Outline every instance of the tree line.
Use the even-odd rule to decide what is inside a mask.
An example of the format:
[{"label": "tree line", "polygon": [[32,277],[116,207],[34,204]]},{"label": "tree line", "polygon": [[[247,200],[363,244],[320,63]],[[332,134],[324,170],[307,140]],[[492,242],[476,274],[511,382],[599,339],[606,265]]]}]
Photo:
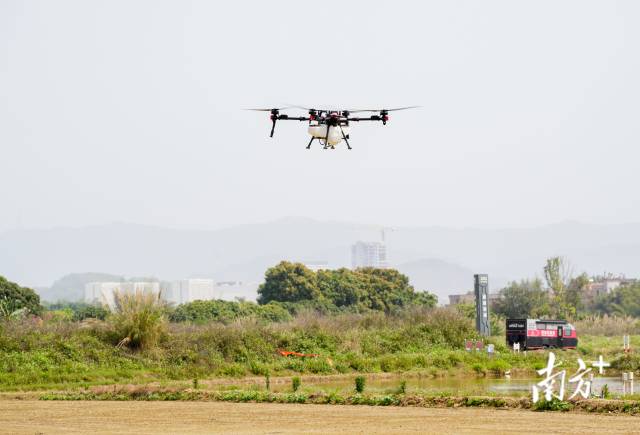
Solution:
[{"label": "tree line", "polygon": [[[312,310],[326,314],[345,312],[361,313],[374,311],[392,313],[411,306],[421,306],[434,307],[437,303],[437,297],[431,293],[415,291],[409,283],[408,277],[393,269],[360,268],[355,270],[345,269],[312,271],[303,264],[284,261],[266,271],[264,283],[259,287],[257,304],[252,302],[211,300],[186,303],[176,307],[166,306],[166,315],[172,321],[178,322],[187,321],[199,323],[211,321],[227,322],[246,317],[252,317],[268,321],[285,321],[303,310]],[[34,291],[0,277],[0,317],[14,313],[39,315],[46,311],[60,319],[78,321],[88,318],[104,319],[110,314],[107,308],[81,303],[58,303],[41,307],[39,297]]]},{"label": "tree line", "polygon": [[408,277],[393,269],[361,268],[353,270],[344,268],[333,270],[320,270],[316,272],[299,263],[282,262],[266,271],[264,283],[258,288],[258,303],[262,305],[272,302],[291,304],[298,304],[323,311],[351,311],[355,312],[378,311],[389,313],[410,306],[420,305],[432,307],[437,304],[437,296],[427,292],[417,292],[409,283]]},{"label": "tree line", "polygon": [[[266,271],[264,283],[258,289],[258,302],[198,301],[167,308],[169,320],[180,322],[232,321],[244,317],[253,317],[269,321],[283,321],[303,310],[313,310],[324,313],[376,311],[390,313],[415,305],[434,307],[437,303],[437,297],[431,293],[415,291],[406,276],[393,269],[362,268],[354,270],[346,269],[312,271],[301,263],[282,262]],[[500,291],[500,298],[493,304],[492,311],[499,316],[514,318],[550,318],[573,319],[595,314],[640,317],[640,282],[620,286],[609,293],[596,297],[588,291],[590,280],[585,273],[573,277],[568,262],[559,256],[547,260],[543,268],[543,278],[527,279],[511,283]],[[82,303],[51,304],[45,307],[41,306],[39,296],[32,290],[9,281],[0,275],[0,318],[28,314],[41,315],[45,309],[70,320],[82,320],[86,318],[106,318],[109,313],[107,309]]]},{"label": "tree line", "polygon": [[598,296],[589,291],[590,279],[588,275],[584,273],[577,276],[572,276],[571,269],[566,259],[559,257],[554,257],[547,260],[543,269],[544,281],[539,278],[523,280],[511,283],[500,291],[500,297],[493,305],[493,310],[496,314],[511,318],[545,318],[574,319],[594,314],[640,317],[640,283],[636,282],[621,286],[606,294]]}]

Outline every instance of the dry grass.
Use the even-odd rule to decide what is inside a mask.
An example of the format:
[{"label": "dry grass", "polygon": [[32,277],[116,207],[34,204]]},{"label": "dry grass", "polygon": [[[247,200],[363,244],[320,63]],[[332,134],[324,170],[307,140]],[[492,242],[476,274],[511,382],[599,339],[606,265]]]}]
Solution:
[{"label": "dry grass", "polygon": [[503,410],[476,408],[442,408],[349,406],[204,402],[68,402],[0,401],[0,430],[7,433],[27,434],[40,433],[93,433],[153,434],[174,433],[189,434],[232,433],[239,434],[272,433],[292,434],[305,433],[362,433],[373,434],[426,433],[441,434],[445,433],[468,434],[526,433],[535,432],[573,434],[600,433],[633,433],[638,424],[638,417],[618,415],[614,416],[579,413],[538,413],[525,410]]},{"label": "dry grass", "polygon": [[581,335],[614,336],[621,336],[625,334],[634,335],[640,335],[640,319],[629,317],[625,317],[602,315],[604,316],[590,316],[575,322],[575,326]]}]

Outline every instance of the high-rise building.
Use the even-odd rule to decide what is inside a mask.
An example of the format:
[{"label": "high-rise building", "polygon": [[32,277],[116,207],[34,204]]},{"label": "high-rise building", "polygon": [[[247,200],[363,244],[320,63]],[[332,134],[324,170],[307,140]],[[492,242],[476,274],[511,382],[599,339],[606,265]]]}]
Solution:
[{"label": "high-rise building", "polygon": [[384,242],[365,242],[359,241],[352,246],[351,251],[352,268],[367,267],[380,268],[384,268],[388,267],[387,259],[386,246]]}]

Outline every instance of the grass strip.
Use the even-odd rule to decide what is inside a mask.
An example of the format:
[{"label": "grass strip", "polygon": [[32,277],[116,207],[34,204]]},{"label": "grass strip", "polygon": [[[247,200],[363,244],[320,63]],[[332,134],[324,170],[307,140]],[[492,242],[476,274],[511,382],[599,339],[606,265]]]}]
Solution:
[{"label": "grass strip", "polygon": [[527,398],[468,396],[434,396],[407,394],[388,394],[384,395],[366,394],[343,395],[336,393],[274,393],[266,391],[239,390],[227,391],[205,391],[189,389],[183,390],[151,390],[147,388],[131,388],[133,389],[93,392],[89,391],[79,392],[49,393],[40,395],[39,400],[98,401],[211,401],[267,403],[330,404],[343,405],[398,406],[433,407],[473,407],[511,409],[529,409],[533,411],[582,412],[640,415],[640,400],[621,400],[593,399],[573,401],[563,401],[539,402],[535,405]]}]

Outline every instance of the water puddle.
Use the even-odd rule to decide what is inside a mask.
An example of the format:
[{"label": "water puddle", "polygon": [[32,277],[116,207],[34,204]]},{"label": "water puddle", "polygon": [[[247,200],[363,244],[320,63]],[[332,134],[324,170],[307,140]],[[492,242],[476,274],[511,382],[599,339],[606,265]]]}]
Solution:
[{"label": "water puddle", "polygon": [[[367,378],[365,391],[373,393],[391,393],[398,392],[402,381],[406,381],[406,392],[410,393],[460,395],[485,395],[522,397],[531,395],[531,387],[542,379],[474,378],[455,377],[443,378],[430,378],[404,377],[400,375],[394,377],[376,378]],[[354,379],[347,376],[335,379],[327,378],[308,381],[302,380],[301,390],[307,392],[332,392],[346,394],[354,391]],[[591,388],[594,393],[599,394],[606,383],[611,393],[622,394],[622,383],[620,379],[611,377],[595,377]],[[291,382],[279,382],[271,385],[271,391],[278,392],[286,392],[291,391]],[[567,394],[572,394],[577,384],[568,384],[568,377],[572,374],[568,373],[565,388]]]}]

